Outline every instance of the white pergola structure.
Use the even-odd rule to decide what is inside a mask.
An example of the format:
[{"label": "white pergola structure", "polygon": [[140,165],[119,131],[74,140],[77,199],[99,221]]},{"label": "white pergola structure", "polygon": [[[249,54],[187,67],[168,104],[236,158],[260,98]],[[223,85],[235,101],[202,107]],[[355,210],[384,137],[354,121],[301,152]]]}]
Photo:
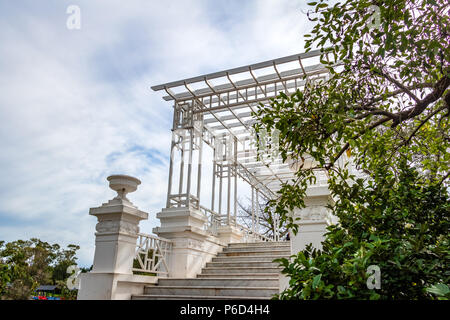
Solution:
[{"label": "white pergola structure", "polygon": [[[230,243],[256,241],[279,241],[277,233],[270,237],[262,235],[259,231],[256,202],[260,195],[267,199],[273,199],[283,182],[294,177],[296,163],[282,163],[274,154],[270,156],[258,154],[266,145],[270,145],[269,151],[276,151],[277,137],[272,135],[268,140],[261,139],[261,132],[256,142],[252,126],[256,122],[252,115],[259,103],[265,104],[282,92],[288,95],[303,88],[311,81],[327,79],[329,71],[319,62],[320,51],[304,53],[151,87],[156,91],[164,90],[167,94],[163,99],[172,102],[174,108],[168,190],[166,207],[156,215],[162,225],[153,229],[154,235],[139,233],[139,221],[147,219],[148,214],[140,210],[127,199],[126,193],[135,191],[140,183],[138,179],[125,175],[108,176],[109,186],[119,194],[114,199],[90,209],[90,214],[97,217],[96,234],[96,247],[92,271],[81,276],[78,299],[130,299],[133,294],[143,294],[145,285],[157,283],[158,277],[194,278],[213,257]],[[309,187],[307,191],[306,208],[295,210],[292,214],[301,218],[298,235],[291,235],[290,248],[293,255],[310,243],[319,248],[329,221],[327,205],[330,197],[326,182],[319,174],[318,183]],[[252,224],[250,228],[239,224],[237,218],[238,178],[250,186],[252,206]],[[207,168],[212,169],[211,180],[201,182]],[[280,281],[280,291],[287,285],[288,280],[282,277]],[[209,199],[200,199],[201,194],[206,194]],[[207,150],[212,154],[208,159]],[[207,192],[200,192],[208,187]]]},{"label": "white pergola structure", "polygon": [[[264,155],[258,154],[258,147],[252,125],[256,122],[252,115],[259,103],[265,104],[282,92],[288,95],[303,88],[308,82],[327,79],[329,72],[319,61],[320,52],[316,50],[245,66],[153,86],[154,91],[164,90],[167,94],[163,99],[172,102],[174,107],[168,190],[166,208],[193,208],[198,209],[208,216],[209,231],[215,232],[217,225],[237,225],[238,177],[251,186],[252,212],[252,222],[251,233],[258,234],[258,219],[255,201],[261,196],[273,200],[282,183],[294,177],[294,173],[289,164]],[[212,178],[209,206],[200,205],[201,188],[206,184],[202,182],[202,157],[206,146],[212,148],[213,152]],[[264,143],[271,144],[271,150],[276,151],[276,135],[266,141],[258,140],[260,150]],[[273,240],[278,240],[276,233]]]}]

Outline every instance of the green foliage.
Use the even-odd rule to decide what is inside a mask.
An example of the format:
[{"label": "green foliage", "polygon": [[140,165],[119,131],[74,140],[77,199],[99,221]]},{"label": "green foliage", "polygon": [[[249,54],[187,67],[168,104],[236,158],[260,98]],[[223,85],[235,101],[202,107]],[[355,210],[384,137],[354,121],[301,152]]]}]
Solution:
[{"label": "green foliage", "polygon": [[[301,164],[295,179],[282,184],[278,198],[270,202],[271,208],[280,215],[282,222],[296,233],[298,226],[291,213],[294,208],[303,208],[307,187],[314,182],[317,171],[324,171],[329,178],[329,187],[335,202],[330,204],[330,208],[339,221],[338,225],[329,228],[322,252],[309,248],[295,257],[292,263],[283,260],[285,271],[291,278],[291,287],[280,298],[361,298],[365,299],[416,298],[433,298],[430,289],[439,284],[448,285],[448,274],[443,266],[448,265],[448,184],[450,156],[449,116],[450,112],[450,9],[446,0],[426,0],[416,1],[398,0],[384,1],[354,0],[338,1],[332,5],[321,0],[309,4],[314,7],[307,16],[317,24],[306,37],[306,50],[320,49],[322,53],[320,61],[330,72],[330,78],[325,81],[307,77],[304,88],[290,95],[283,93],[266,105],[261,104],[254,116],[260,121],[254,126],[257,132],[278,130],[282,160]],[[380,291],[367,290],[365,269],[371,264],[381,267],[383,285]],[[348,166],[356,167],[365,176],[358,179],[352,176]]]},{"label": "green foliage", "polygon": [[80,247],[76,245],[69,244],[65,250],[60,250],[57,254],[52,272],[52,281],[56,284],[57,281],[65,281],[68,276],[67,272],[67,268],[72,265],[76,264],[76,253]]},{"label": "green foliage", "polygon": [[[0,299],[29,299],[31,295],[39,285],[50,284],[57,285],[63,292],[67,287],[65,282],[69,275],[66,272],[68,266],[76,264],[76,251],[79,250],[79,246],[73,245],[69,245],[67,249],[63,249],[57,244],[52,245],[35,238],[26,241],[20,240],[7,243],[0,241]],[[72,292],[69,296],[73,296]]]},{"label": "green foliage", "polygon": [[[280,260],[284,268],[283,272],[291,277],[290,288],[280,295],[280,299],[325,299],[329,298],[346,299],[352,298],[365,299],[421,299],[434,297],[427,288],[441,282],[448,283],[450,279],[448,268],[450,264],[450,255],[448,233],[450,226],[450,206],[446,188],[435,185],[425,185],[415,170],[404,165],[400,170],[401,174],[398,179],[383,168],[379,169],[374,180],[369,182],[366,186],[355,183],[350,186],[342,187],[339,181],[330,181],[330,188],[333,194],[338,200],[332,208],[333,214],[339,218],[340,224],[330,226],[321,252],[309,247],[294,257],[292,263],[285,259]],[[365,271],[371,265],[377,265],[381,270],[381,290],[369,290],[366,284],[368,276]]]}]

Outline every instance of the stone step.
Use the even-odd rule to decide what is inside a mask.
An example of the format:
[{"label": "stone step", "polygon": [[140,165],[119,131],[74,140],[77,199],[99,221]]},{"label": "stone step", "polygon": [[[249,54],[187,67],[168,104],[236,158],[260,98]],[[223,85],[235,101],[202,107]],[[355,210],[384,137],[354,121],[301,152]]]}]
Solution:
[{"label": "stone step", "polygon": [[283,269],[280,267],[229,267],[225,268],[221,267],[206,267],[202,270],[201,274],[219,274],[236,273],[240,274],[253,273],[276,273],[281,271]]},{"label": "stone step", "polygon": [[212,278],[217,279],[226,279],[230,280],[235,279],[246,279],[253,278],[258,279],[262,277],[263,277],[269,280],[275,280],[278,282],[279,275],[278,271],[277,273],[264,273],[261,272],[257,273],[234,273],[218,274],[214,273],[208,274],[204,273],[197,275],[197,278],[202,279]]},{"label": "stone step", "polygon": [[227,261],[221,262],[210,262],[206,264],[206,267],[223,267],[221,268],[237,267],[279,267],[279,263],[268,261],[252,260],[254,261],[249,261],[231,262]]},{"label": "stone step", "polygon": [[158,286],[146,287],[143,294],[156,295],[158,296],[165,295],[204,296],[235,296],[258,297],[267,297],[269,298],[278,293],[278,287],[240,287],[218,286],[164,286],[156,285]]},{"label": "stone step", "polygon": [[224,250],[217,255],[218,257],[229,256],[277,256],[282,255],[289,256],[291,251],[287,250],[260,250],[262,251],[255,250],[246,250],[232,251],[224,249]]},{"label": "stone step", "polygon": [[223,277],[219,275],[207,275],[196,278],[179,279],[175,278],[168,278],[164,279],[160,278],[158,281],[158,285],[165,286],[217,286],[244,287],[248,286],[253,287],[274,287],[278,286],[278,274],[270,274],[270,276],[261,276],[261,274],[255,274],[255,276],[251,276],[247,275],[247,277],[242,276],[240,277]]},{"label": "stone step", "polygon": [[250,247],[244,246],[236,246],[234,247],[227,247],[222,250],[225,251],[233,252],[242,251],[275,251],[279,250],[284,251],[290,251],[290,247],[286,246],[269,246],[271,247],[259,246]]},{"label": "stone step", "polygon": [[285,252],[290,253],[290,248],[288,247],[225,247],[222,252],[281,252]]},{"label": "stone step", "polygon": [[249,246],[247,247],[256,246],[264,246],[268,247],[269,246],[290,246],[290,241],[279,241],[277,242],[254,242],[242,243],[240,242],[228,244],[228,247],[243,246]]},{"label": "stone step", "polygon": [[202,296],[180,295],[133,295],[131,300],[269,300],[271,297],[259,297],[237,296]]},{"label": "stone step", "polygon": [[275,259],[282,258],[287,258],[290,256],[288,255],[270,255],[266,256],[262,255],[253,256],[255,255],[235,256],[231,256],[224,255],[220,256],[217,256],[212,259],[211,262],[241,262],[252,261],[267,262],[271,262]]},{"label": "stone step", "polygon": [[255,243],[245,244],[237,243],[229,245],[228,246],[227,248],[231,249],[240,248],[245,248],[249,249],[258,248],[270,248],[275,249],[275,248],[279,249],[283,249],[290,250],[290,243],[288,242],[286,243],[275,243],[268,245],[265,243]]}]

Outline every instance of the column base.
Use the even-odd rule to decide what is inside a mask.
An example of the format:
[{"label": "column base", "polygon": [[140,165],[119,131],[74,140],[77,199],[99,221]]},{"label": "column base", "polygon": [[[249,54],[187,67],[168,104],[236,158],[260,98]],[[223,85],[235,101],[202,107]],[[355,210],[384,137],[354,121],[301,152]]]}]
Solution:
[{"label": "column base", "polygon": [[104,273],[91,272],[80,274],[80,288],[78,292],[77,300],[130,300],[133,295],[143,294],[145,286],[148,285],[156,284],[158,278],[153,276],[148,276],[128,274],[112,273]]},{"label": "column base", "polygon": [[221,242],[227,245],[231,243],[237,243],[242,241],[244,235],[243,232],[236,227],[234,226],[222,226],[218,228],[218,236]]},{"label": "column base", "polygon": [[219,238],[212,235],[205,228],[207,218],[203,215],[201,211],[190,208],[166,208],[156,215],[161,220],[161,227],[154,228],[152,232],[159,236],[173,241],[173,245],[169,260],[169,277],[184,278],[194,278],[200,273],[202,268],[219,252],[223,249],[224,245]]}]

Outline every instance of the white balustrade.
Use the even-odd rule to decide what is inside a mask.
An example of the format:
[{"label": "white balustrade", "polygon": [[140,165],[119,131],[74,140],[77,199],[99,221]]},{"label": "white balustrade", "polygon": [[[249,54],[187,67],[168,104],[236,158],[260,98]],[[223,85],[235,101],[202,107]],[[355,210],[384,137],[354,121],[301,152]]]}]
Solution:
[{"label": "white balustrade", "polygon": [[206,231],[215,236],[219,235],[218,234],[218,229],[222,224],[222,217],[217,213],[209,209],[202,206],[200,206],[200,209],[207,219],[207,220],[204,227],[205,231]]},{"label": "white balustrade", "polygon": [[169,261],[172,248],[172,241],[170,240],[147,234],[139,233],[137,243],[135,257],[135,259],[140,267],[133,267],[132,270],[138,272],[153,273],[159,275],[168,275],[169,271]]},{"label": "white balustrade", "polygon": [[262,234],[254,228],[249,228],[236,222],[233,216],[229,218],[231,218],[229,222],[227,220],[227,215],[222,216],[216,212],[202,206],[200,206],[201,212],[207,217],[207,221],[205,223],[204,230],[209,232],[212,235],[217,236],[219,227],[221,226],[232,225],[237,227],[243,234],[242,242],[255,242],[259,241],[264,242],[275,241],[279,241],[278,219],[275,220],[276,228],[273,236],[269,237]]}]

